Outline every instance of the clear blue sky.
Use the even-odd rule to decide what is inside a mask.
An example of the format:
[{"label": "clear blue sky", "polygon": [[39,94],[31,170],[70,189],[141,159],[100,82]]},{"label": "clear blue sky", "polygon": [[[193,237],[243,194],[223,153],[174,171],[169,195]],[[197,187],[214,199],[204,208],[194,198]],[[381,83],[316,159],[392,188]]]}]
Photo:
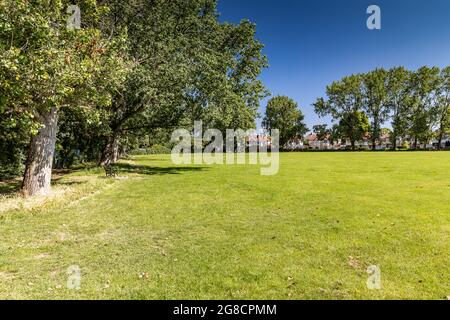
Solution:
[{"label": "clear blue sky", "polygon": [[[311,105],[317,97],[324,95],[326,85],[348,74],[368,71],[377,67],[387,68],[401,65],[414,70],[423,65],[434,65],[442,67],[450,65],[450,0],[378,0],[374,1],[354,0],[219,0],[220,21],[237,22],[245,18],[257,24],[257,36],[265,45],[264,53],[268,56],[270,67],[263,72],[261,79],[273,95],[288,95],[296,100],[305,114],[307,123],[311,129],[313,124],[326,123],[328,119],[318,119]],[[369,16],[366,12],[368,6],[373,4],[380,6],[382,18],[382,30],[371,30],[366,28],[366,21]],[[260,112],[263,113],[266,101],[263,101]]]}]

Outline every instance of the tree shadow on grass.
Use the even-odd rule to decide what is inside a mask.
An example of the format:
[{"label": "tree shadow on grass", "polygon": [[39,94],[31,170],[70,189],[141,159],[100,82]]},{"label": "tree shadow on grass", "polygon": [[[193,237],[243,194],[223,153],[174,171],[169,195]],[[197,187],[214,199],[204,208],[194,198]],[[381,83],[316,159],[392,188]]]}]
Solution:
[{"label": "tree shadow on grass", "polygon": [[22,181],[18,179],[10,179],[12,180],[0,181],[0,195],[8,195],[13,194],[19,192],[20,188],[22,184]]},{"label": "tree shadow on grass", "polygon": [[73,186],[85,184],[88,182],[86,181],[62,181],[59,179],[55,179],[57,180],[52,180],[52,185],[54,186],[58,185],[59,186]]},{"label": "tree shadow on grass", "polygon": [[[22,183],[22,179],[16,178],[17,179],[13,179],[2,181],[0,181],[0,196],[2,195],[7,196],[19,193]],[[53,178],[52,179],[52,185],[54,186],[58,185],[65,186],[69,186],[78,185],[86,183],[85,181],[65,181],[61,180],[63,176],[57,176]]]},{"label": "tree shadow on grass", "polygon": [[[208,167],[155,167],[144,165],[136,165],[124,163],[118,163],[113,165],[117,169],[119,174],[128,173],[132,173],[146,175],[176,175],[188,172],[198,172],[208,170]],[[67,186],[80,185],[86,183],[86,181],[82,181],[62,180],[63,177],[74,172],[87,169],[84,166],[82,169],[78,168],[59,170],[53,170],[52,185],[56,186],[57,185]],[[3,181],[0,181],[0,195],[11,195],[19,192],[22,184],[22,178],[17,178]],[[92,168],[96,168],[93,165]]]},{"label": "tree shadow on grass", "polygon": [[117,163],[113,166],[118,169],[119,174],[122,173],[133,173],[145,175],[167,175],[165,174],[174,175],[181,174],[185,172],[198,172],[207,170],[209,168],[203,167],[155,167],[144,165],[136,165],[125,163]]}]

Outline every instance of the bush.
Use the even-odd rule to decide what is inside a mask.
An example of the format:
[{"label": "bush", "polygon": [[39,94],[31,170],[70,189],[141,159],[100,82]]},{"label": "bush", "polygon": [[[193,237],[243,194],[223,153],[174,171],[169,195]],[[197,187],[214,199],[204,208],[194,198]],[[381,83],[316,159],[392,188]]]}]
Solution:
[{"label": "bush", "polygon": [[137,148],[139,149],[135,149],[129,152],[130,155],[147,155],[148,153],[147,154],[147,149],[143,148]]},{"label": "bush", "polygon": [[171,153],[171,149],[168,148],[168,147],[160,145],[155,145],[149,148],[141,148],[135,149],[130,152],[130,155],[150,155],[165,154],[169,154]]},{"label": "bush", "polygon": [[22,175],[25,167],[24,162],[25,164],[25,155],[23,151],[18,148],[11,148],[8,150],[4,150],[4,148],[0,148],[0,180],[3,180]]},{"label": "bush", "polygon": [[155,145],[148,149],[148,154],[171,154],[171,149],[168,148],[164,146],[160,145]]},{"label": "bush", "polygon": [[408,142],[404,141],[402,145],[399,147],[398,146],[398,150],[408,150],[410,146]]}]

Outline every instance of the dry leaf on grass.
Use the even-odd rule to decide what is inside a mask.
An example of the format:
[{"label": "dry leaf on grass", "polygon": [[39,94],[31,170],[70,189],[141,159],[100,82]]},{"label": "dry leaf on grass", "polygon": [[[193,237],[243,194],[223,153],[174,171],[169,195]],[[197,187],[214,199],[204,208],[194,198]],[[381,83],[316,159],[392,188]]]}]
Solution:
[{"label": "dry leaf on grass", "polygon": [[349,256],[349,260],[348,264],[353,268],[358,269],[360,266],[360,262],[355,258],[351,256]]}]

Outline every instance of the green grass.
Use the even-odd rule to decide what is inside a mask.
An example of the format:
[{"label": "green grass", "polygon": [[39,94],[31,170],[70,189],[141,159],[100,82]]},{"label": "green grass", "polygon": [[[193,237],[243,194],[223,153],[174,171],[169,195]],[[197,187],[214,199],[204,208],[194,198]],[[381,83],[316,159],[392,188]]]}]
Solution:
[{"label": "green grass", "polygon": [[[282,154],[279,175],[270,177],[259,175],[259,166],[173,166],[167,156],[143,156],[121,166],[121,176],[128,176],[113,181],[102,178],[99,170],[79,171],[63,177],[58,183],[71,185],[77,191],[66,197],[29,210],[21,209],[0,213],[0,298],[79,299],[367,299],[444,299],[450,295],[450,153],[316,153]],[[381,266],[383,290],[368,290],[366,268],[371,265]],[[78,264],[82,271],[81,289],[77,291],[66,289],[67,267]]]}]

